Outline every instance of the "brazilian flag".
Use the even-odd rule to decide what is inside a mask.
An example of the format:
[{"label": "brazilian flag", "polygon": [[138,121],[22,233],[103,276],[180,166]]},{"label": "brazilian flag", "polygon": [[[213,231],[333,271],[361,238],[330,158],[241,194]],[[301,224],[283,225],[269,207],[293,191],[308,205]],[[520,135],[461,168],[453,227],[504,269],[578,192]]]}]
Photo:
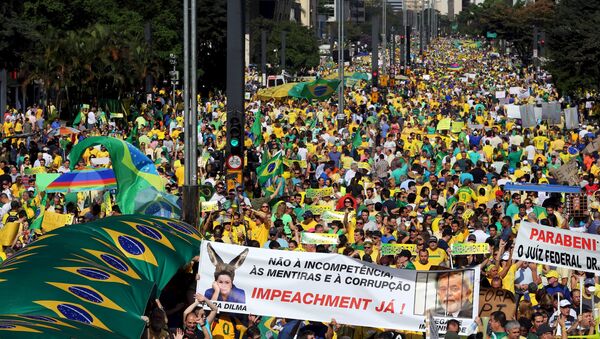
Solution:
[{"label": "brazilian flag", "polygon": [[273,157],[257,168],[258,183],[262,185],[275,175],[281,175],[283,172],[283,163],[282,152],[279,152]]},{"label": "brazilian flag", "polygon": [[354,135],[352,143],[353,149],[356,149],[362,145],[362,140],[361,131],[359,130],[357,130]]},{"label": "brazilian flag", "polygon": [[323,79],[317,79],[313,81],[306,83],[301,83],[295,86],[289,91],[289,95],[293,97],[305,99],[310,100],[318,100],[320,101],[329,99],[336,91],[340,83],[339,79],[333,79],[329,80]]},{"label": "brazilian flag", "polygon": [[253,145],[256,146],[260,145],[262,141],[262,131],[261,122],[262,114],[260,110],[258,110],[255,114],[255,119],[251,128],[251,134],[252,132],[254,138]]}]

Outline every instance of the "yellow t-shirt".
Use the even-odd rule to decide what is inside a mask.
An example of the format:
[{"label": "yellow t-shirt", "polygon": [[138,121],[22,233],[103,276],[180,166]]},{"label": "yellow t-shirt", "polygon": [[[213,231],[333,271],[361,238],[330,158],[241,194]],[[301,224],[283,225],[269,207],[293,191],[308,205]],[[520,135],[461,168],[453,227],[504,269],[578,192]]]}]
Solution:
[{"label": "yellow t-shirt", "polygon": [[427,249],[429,253],[429,263],[431,263],[431,265],[438,266],[442,263],[446,261],[448,257],[447,252],[440,248],[436,248],[436,250],[432,250],[428,247]]},{"label": "yellow t-shirt", "polygon": [[416,270],[421,271],[428,271],[431,267],[433,265],[430,259],[427,264],[422,264],[418,261],[420,260],[414,260],[413,263],[415,267]]}]

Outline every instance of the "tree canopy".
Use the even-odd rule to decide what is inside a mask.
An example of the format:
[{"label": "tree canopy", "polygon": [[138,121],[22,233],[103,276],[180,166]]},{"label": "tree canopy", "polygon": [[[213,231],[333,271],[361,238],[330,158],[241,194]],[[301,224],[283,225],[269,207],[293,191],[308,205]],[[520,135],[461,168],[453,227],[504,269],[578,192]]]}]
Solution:
[{"label": "tree canopy", "polygon": [[550,52],[550,59],[549,68],[556,80],[559,88],[563,91],[581,95],[588,91],[598,93],[600,89],[600,36],[597,31],[600,26],[600,2],[596,1],[574,0],[561,0],[557,7],[553,22],[548,31],[548,45]]}]

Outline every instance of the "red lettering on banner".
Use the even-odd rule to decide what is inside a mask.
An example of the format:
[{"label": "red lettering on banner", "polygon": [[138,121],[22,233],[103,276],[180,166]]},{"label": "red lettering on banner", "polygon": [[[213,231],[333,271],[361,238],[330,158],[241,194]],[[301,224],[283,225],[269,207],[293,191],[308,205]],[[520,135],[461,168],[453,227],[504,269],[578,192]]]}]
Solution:
[{"label": "red lettering on banner", "polygon": [[580,236],[567,234],[555,233],[551,231],[540,230],[536,229],[532,229],[530,236],[530,240],[540,241],[554,245],[586,250],[593,251],[597,251],[597,240]]},{"label": "red lettering on banner", "polygon": [[582,246],[582,239],[580,237],[576,237],[573,239],[574,241],[573,247],[576,248],[581,248]]},{"label": "red lettering on banner", "polygon": [[340,302],[338,307],[343,308],[348,308],[349,298],[350,297],[345,296],[341,298]]},{"label": "red lettering on banner", "polygon": [[537,230],[539,229],[532,228],[530,236],[530,240],[531,240],[538,236],[539,231]]},{"label": "red lettering on banner", "polygon": [[[313,299],[314,295],[311,293],[306,293],[303,298],[302,300],[304,304],[312,304],[312,300],[315,300]],[[309,302],[307,299],[307,297],[311,298]],[[298,295],[300,295],[299,293]]]},{"label": "red lettering on banner", "polygon": [[323,305],[323,301],[325,300],[325,296],[323,295],[317,294],[314,299],[313,304],[318,304]]},{"label": "red lettering on banner", "polygon": [[[301,298],[302,297],[300,293],[295,293],[290,302],[292,303],[296,302],[294,303],[302,303]],[[311,293],[307,293],[307,295],[312,295]]]},{"label": "red lettering on banner", "polygon": [[[546,237],[545,242],[553,244],[554,242],[554,233],[550,232],[541,232],[542,234],[546,233]],[[542,241],[544,241],[543,239]]]},{"label": "red lettering on banner", "polygon": [[359,309],[366,310],[373,299],[359,298],[348,296],[338,296],[322,294],[316,294],[308,292],[304,293],[295,291],[259,288],[254,288],[251,294],[252,299],[256,299],[269,300],[277,302],[292,303],[302,303],[308,305],[314,305],[327,307],[331,307],[355,309]]},{"label": "red lettering on banner", "polygon": [[282,295],[282,291],[281,290],[277,290],[275,289],[273,290],[272,291],[272,292],[270,300],[272,300],[276,298],[278,298]]}]

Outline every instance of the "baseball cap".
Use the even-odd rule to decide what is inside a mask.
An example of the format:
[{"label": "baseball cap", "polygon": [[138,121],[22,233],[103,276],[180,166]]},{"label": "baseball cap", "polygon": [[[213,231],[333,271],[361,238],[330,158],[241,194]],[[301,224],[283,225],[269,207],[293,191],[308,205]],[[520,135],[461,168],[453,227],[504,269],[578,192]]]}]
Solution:
[{"label": "baseball cap", "polygon": [[374,237],[381,237],[382,235],[382,233],[378,230],[374,231],[372,233],[373,238]]},{"label": "baseball cap", "polygon": [[366,200],[365,201],[365,205],[372,205],[374,204],[373,200],[369,199],[368,199]]},{"label": "baseball cap", "polygon": [[286,202],[287,209],[288,208],[292,208],[293,210],[294,206],[294,205],[288,202]]},{"label": "baseball cap", "polygon": [[497,190],[495,194],[497,195],[495,196],[503,196],[504,194],[502,190]]},{"label": "baseball cap", "polygon": [[553,332],[553,329],[546,323],[545,323],[538,327],[537,331],[536,329],[536,334],[538,337],[544,334]]},{"label": "baseball cap", "polygon": [[430,243],[431,242],[438,242],[438,241],[437,237],[433,236],[431,237],[430,237],[428,242]]},{"label": "baseball cap", "polygon": [[547,272],[545,276],[547,277],[545,278],[553,278],[560,279],[560,276],[557,271],[553,270],[551,270]]},{"label": "baseball cap", "polygon": [[560,307],[567,307],[571,306],[571,303],[566,299],[561,299],[560,303]]},{"label": "baseball cap", "polygon": [[584,286],[595,286],[595,282],[593,278],[586,278],[584,281]]},{"label": "baseball cap", "polygon": [[307,218],[308,217],[312,217],[314,216],[312,212],[313,211],[306,211],[305,213],[304,211],[303,217]]}]

